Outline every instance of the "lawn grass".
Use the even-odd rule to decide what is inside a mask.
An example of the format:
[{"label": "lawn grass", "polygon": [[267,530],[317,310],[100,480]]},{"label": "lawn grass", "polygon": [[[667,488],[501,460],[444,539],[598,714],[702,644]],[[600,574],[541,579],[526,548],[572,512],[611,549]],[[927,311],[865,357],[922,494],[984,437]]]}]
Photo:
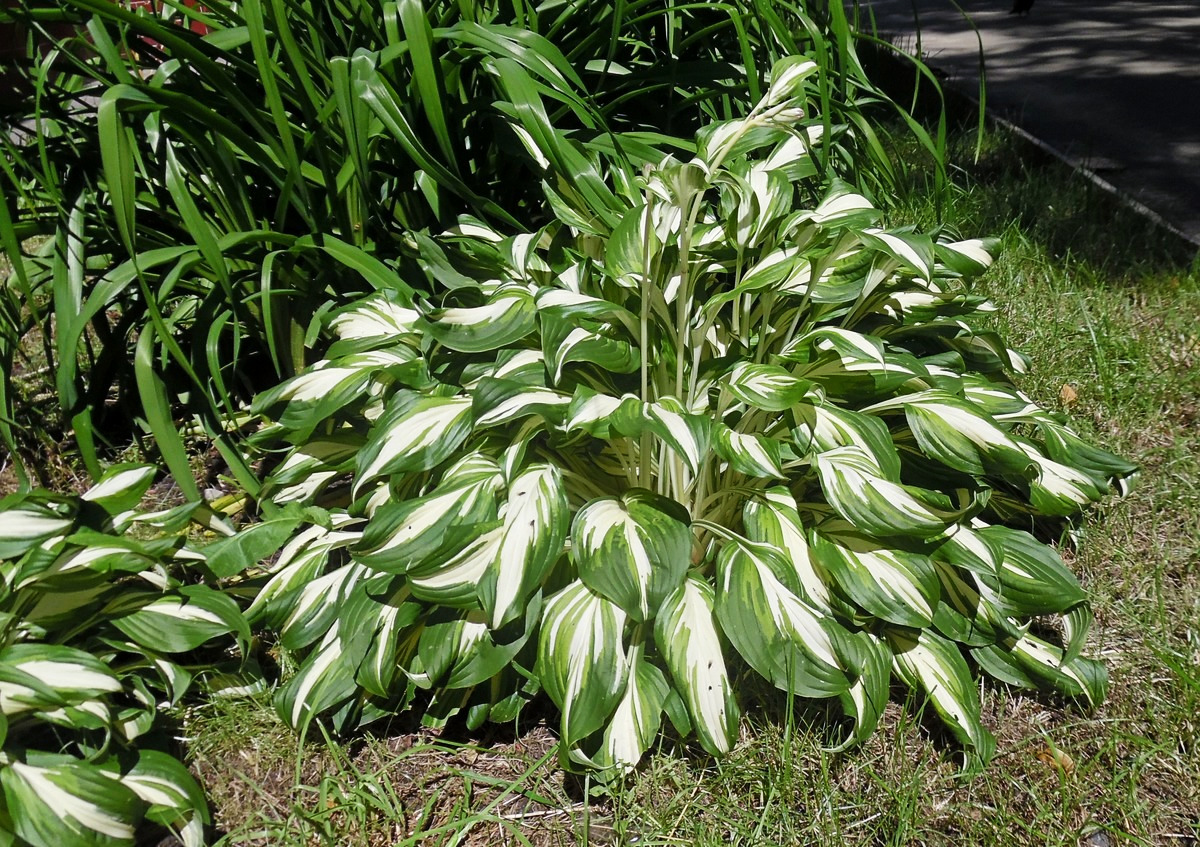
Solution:
[{"label": "lawn grass", "polygon": [[[830,753],[838,732],[836,717],[763,691],[759,708],[748,708],[740,745],[722,762],[678,745],[658,750],[624,783],[604,790],[558,771],[547,721],[527,714],[520,725],[465,739],[397,725],[344,744],[296,743],[274,719],[266,702],[222,700],[194,712],[185,724],[192,763],[209,788],[226,844],[647,844],[1056,845],[1196,845],[1200,839],[1200,369],[1200,270],[1190,248],[1122,207],[1101,190],[1007,134],[993,133],[979,162],[970,162],[973,139],[964,131],[959,148],[960,187],[947,206],[945,221],[966,236],[995,233],[1005,249],[981,284],[999,307],[995,324],[1035,364],[1021,386],[1038,401],[1070,412],[1084,434],[1143,466],[1130,495],[1110,502],[1059,539],[1061,551],[1092,593],[1096,618],[1087,653],[1105,660],[1111,680],[1109,699],[1091,714],[1074,703],[983,684],[984,720],[999,739],[998,756],[981,775],[964,778],[954,744],[912,703],[892,702],[876,735],[860,748]],[[917,201],[896,212],[897,222],[934,223],[933,204]]]}]

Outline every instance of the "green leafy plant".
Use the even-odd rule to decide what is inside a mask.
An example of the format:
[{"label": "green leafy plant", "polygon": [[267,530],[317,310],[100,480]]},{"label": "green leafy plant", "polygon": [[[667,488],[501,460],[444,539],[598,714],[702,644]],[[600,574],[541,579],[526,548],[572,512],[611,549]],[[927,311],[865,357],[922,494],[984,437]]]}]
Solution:
[{"label": "green leafy plant", "polygon": [[159,718],[159,710],[178,704],[202,675],[210,675],[223,661],[221,647],[247,648],[250,631],[235,601],[205,584],[182,584],[174,575],[180,562],[202,563],[201,556],[186,549],[177,528],[197,513],[197,505],[152,514],[135,509],[157,471],[148,465],[114,465],[83,496],[62,496],[40,491],[0,499],[0,798],[0,840],[7,844],[59,847],[64,844],[133,845],[142,823],[172,828],[189,847],[203,844],[208,812],[202,790],[172,750]]},{"label": "green leafy plant", "polygon": [[837,181],[810,207],[801,200],[822,184],[811,156],[819,125],[808,99],[817,65],[796,57],[777,63],[763,97],[744,118],[705,126],[689,162],[666,158],[633,174],[611,159],[608,179],[623,206],[610,233],[595,233],[587,206],[555,205],[563,221],[512,237],[470,220],[422,246],[437,258],[442,292],[421,297],[400,282],[328,317],[333,341],[320,363],[257,398],[263,446],[283,451],[262,492],[264,502],[322,505],[329,517],[297,533],[270,564],[249,615],[302,660],[276,698],[280,714],[297,727],[322,714],[344,730],[400,709],[417,708],[435,725],[460,712],[469,725],[511,719],[529,696],[542,690],[560,707],[564,758],[612,774],[634,766],[668,719],[713,754],[726,753],[737,738],[739,675],[754,672],[784,691],[810,698],[837,698],[853,725],[848,744],[873,731],[894,678],[922,692],[975,762],[990,757],[995,743],[980,721],[973,667],[1010,685],[1047,688],[1094,703],[1104,695],[1105,670],[1081,654],[1090,619],[1085,593],[1052,548],[1017,526],[1076,514],[1135,468],[1080,439],[1061,417],[1033,404],[1010,380],[1027,363],[977,322],[991,307],[966,285],[992,261],[987,243],[885,228],[868,198]]},{"label": "green leafy plant", "polygon": [[[162,4],[157,14],[104,0],[27,1],[4,8],[51,47],[30,58],[23,83],[31,95],[5,115],[0,130],[0,245],[13,263],[13,278],[0,289],[0,363],[11,363],[24,337],[38,329],[64,417],[92,476],[100,472],[106,439],[127,432],[132,411],[189,497],[198,500],[178,422],[214,439],[238,484],[256,494],[259,481],[237,447],[244,404],[256,391],[304,367],[310,315],[387,284],[397,274],[419,279],[419,233],[443,230],[465,213],[510,234],[551,219],[556,202],[587,205],[595,226],[611,226],[621,205],[592,166],[596,156],[617,155],[635,168],[674,147],[690,152],[692,131],[704,120],[731,117],[759,98],[765,70],[780,56],[808,50],[833,71],[821,77],[823,136],[813,149],[814,166],[873,185],[893,185],[896,167],[865,113],[882,101],[857,61],[839,3],[815,18],[802,7],[754,2],[687,4],[672,2],[525,4],[355,0],[340,5],[281,0]],[[0,384],[0,433],[13,453],[20,440],[8,383]],[[910,122],[930,150],[939,144]],[[520,154],[534,146],[545,161]],[[24,256],[27,238],[41,245]]]}]

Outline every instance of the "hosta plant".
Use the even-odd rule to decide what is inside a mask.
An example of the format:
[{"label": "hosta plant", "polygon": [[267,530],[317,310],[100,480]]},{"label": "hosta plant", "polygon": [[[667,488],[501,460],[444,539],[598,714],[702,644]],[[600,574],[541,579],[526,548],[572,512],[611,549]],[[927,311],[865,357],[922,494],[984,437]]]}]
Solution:
[{"label": "hosta plant", "polygon": [[[25,95],[0,112],[0,247],[13,265],[13,279],[0,285],[0,439],[12,452],[23,439],[12,417],[11,365],[26,334],[39,335],[62,410],[91,474],[99,473],[106,437],[123,437],[138,416],[187,496],[199,499],[176,426],[181,411],[202,422],[242,486],[256,492],[258,479],[235,447],[240,402],[305,364],[304,324],[316,310],[347,303],[399,269],[412,273],[411,233],[446,229],[467,213],[513,231],[548,219],[543,179],[562,197],[587,199],[596,224],[608,224],[619,204],[591,167],[594,155],[661,156],[652,145],[686,149],[702,116],[730,117],[759,95],[765,72],[779,56],[809,48],[832,68],[815,95],[828,104],[815,157],[822,168],[876,185],[895,185],[895,166],[864,113],[885,101],[862,71],[840,4],[830,4],[830,23],[818,23],[800,6],[740,0],[708,5],[667,0],[517,4],[495,0],[349,0],[340,4],[285,0],[114,2],[109,0],[10,0],[0,12],[30,28],[30,54],[12,70]],[[525,141],[539,144],[541,161],[517,155]],[[939,146],[908,117],[910,130],[933,151]],[[583,145],[558,144],[565,133]]]},{"label": "hosta plant", "polygon": [[201,673],[213,670],[228,648],[249,643],[249,629],[235,601],[205,584],[184,585],[174,576],[181,561],[202,564],[202,558],[183,547],[178,525],[197,511],[195,505],[158,514],[134,509],[156,473],[146,465],[114,466],[83,496],[61,496],[42,491],[0,499],[0,770],[0,843],[40,847],[133,845],[144,824],[174,829],[188,847],[203,845],[208,814],[203,793],[184,765],[173,756],[158,712],[181,701]]},{"label": "hosta plant", "polygon": [[470,220],[425,246],[444,292],[424,299],[400,282],[332,315],[325,326],[334,339],[320,362],[258,398],[263,443],[279,451],[263,497],[275,503],[319,504],[325,517],[296,533],[269,566],[249,615],[301,661],[276,698],[282,716],[299,727],[321,714],[343,729],[404,708],[419,708],[431,724],[461,712],[468,724],[511,719],[529,696],[541,690],[560,708],[562,750],[571,761],[614,774],[635,765],[658,733],[663,715],[714,755],[728,751],[737,737],[740,681],[750,672],[797,696],[838,699],[857,741],[874,728],[895,679],[921,692],[974,760],[986,760],[995,744],[981,720],[973,672],[1094,702],[1104,695],[1104,668],[1080,654],[1090,619],[1084,591],[1053,550],[1028,532],[1038,517],[1072,516],[1134,468],[1079,438],[1060,416],[1034,405],[1010,380],[1026,363],[978,321],[991,307],[966,284],[992,261],[987,243],[885,228],[869,200],[837,182],[809,209],[796,200],[813,192],[812,132],[803,128],[804,81],[817,67],[791,58],[776,65],[767,93],[744,119],[713,124],[699,134],[695,158],[608,175],[624,206],[610,238],[564,221],[509,238]]}]

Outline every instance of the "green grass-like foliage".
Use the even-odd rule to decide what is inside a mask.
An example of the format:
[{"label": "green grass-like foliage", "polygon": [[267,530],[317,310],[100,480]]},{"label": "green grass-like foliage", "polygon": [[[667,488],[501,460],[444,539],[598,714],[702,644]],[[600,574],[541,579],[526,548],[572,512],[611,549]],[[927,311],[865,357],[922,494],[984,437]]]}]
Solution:
[{"label": "green grass-like foliage", "polygon": [[[549,220],[546,196],[586,205],[603,222],[622,208],[593,167],[596,157],[613,153],[635,167],[661,156],[655,145],[687,147],[701,121],[740,115],[756,99],[773,60],[809,50],[830,68],[821,94],[827,131],[813,158],[830,174],[851,174],[870,186],[894,184],[895,167],[864,113],[880,100],[858,61],[840,3],[814,17],[802,6],[752,0],[698,4],[664,1],[543,3],[355,0],[338,3],[274,0],[194,4],[168,0],[156,15],[105,0],[21,0],[0,14],[23,21],[33,35],[23,83],[29,95],[0,110],[0,246],[14,263],[13,279],[0,289],[0,364],[11,363],[26,333],[39,329],[62,409],[92,475],[99,474],[105,439],[128,430],[128,414],[141,419],[187,495],[199,500],[176,424],[181,410],[214,438],[241,485],[256,493],[258,477],[241,459],[231,424],[249,396],[304,366],[310,316],[415,271],[410,232],[441,231],[465,213],[512,233]],[[19,442],[5,366],[0,387],[0,436],[12,450]],[[45,238],[32,256],[23,256],[24,239]],[[545,163],[521,154],[527,142],[537,144]],[[938,144],[914,122],[910,128],[933,150]]]},{"label": "green grass-like foliage", "polygon": [[[528,696],[543,690],[560,709],[563,758],[613,775],[634,766],[660,731],[662,716],[717,755],[736,741],[743,668],[798,696],[838,699],[858,741],[874,729],[894,678],[922,692],[974,762],[990,757],[995,743],[981,723],[973,669],[1015,686],[1047,688],[1094,703],[1104,695],[1105,670],[1080,654],[1090,620],[1085,594],[1053,549],[1014,525],[1075,514],[1135,468],[1075,436],[1062,417],[1034,405],[1009,379],[1026,362],[976,320],[992,308],[966,285],[991,262],[988,243],[880,227],[881,213],[859,193],[835,181],[817,204],[804,202],[822,183],[812,155],[822,124],[811,108],[820,68],[795,57],[778,62],[762,99],[743,117],[702,128],[691,160],[666,158],[635,173],[611,158],[605,179],[617,207],[556,204],[561,220],[513,237],[471,219],[419,247],[442,291],[427,297],[400,283],[337,312],[326,326],[335,339],[321,362],[256,399],[268,422],[260,438],[287,450],[262,491],[266,503],[318,504],[328,511],[285,545],[248,615],[303,658],[297,672],[278,692],[279,713],[298,728],[322,714],[343,730],[412,706],[434,725],[460,712],[469,726],[512,719]],[[604,214],[617,218],[609,233],[588,224]]]},{"label": "green grass-like foliage", "polygon": [[202,789],[171,752],[170,740],[158,717],[159,709],[176,705],[223,661],[221,648],[247,648],[250,632],[236,602],[207,584],[183,584],[177,577],[181,562],[203,563],[203,557],[184,548],[180,526],[198,513],[195,505],[152,514],[135,508],[157,472],[152,466],[116,465],[82,496],[63,496],[40,491],[0,499],[0,843],[44,847],[71,845],[132,846],[143,823],[175,830],[188,847],[203,845],[209,816]]}]

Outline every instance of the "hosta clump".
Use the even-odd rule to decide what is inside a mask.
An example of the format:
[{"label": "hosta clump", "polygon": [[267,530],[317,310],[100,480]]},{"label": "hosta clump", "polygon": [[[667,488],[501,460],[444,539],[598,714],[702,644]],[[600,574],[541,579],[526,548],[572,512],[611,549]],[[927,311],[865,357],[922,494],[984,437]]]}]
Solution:
[{"label": "hosta clump", "polygon": [[265,490],[276,502],[321,503],[331,517],[298,533],[275,561],[250,616],[279,629],[282,644],[305,657],[277,698],[282,715],[298,726],[323,713],[345,728],[417,703],[433,723],[461,711],[469,724],[511,718],[527,696],[541,689],[561,708],[563,750],[577,763],[619,771],[636,763],[659,731],[663,713],[715,755],[729,750],[737,734],[739,668],[747,667],[785,691],[811,698],[838,698],[858,740],[873,730],[894,677],[922,692],[973,757],[987,759],[995,744],[980,720],[973,667],[1012,685],[1046,687],[1093,702],[1103,695],[1105,672],[1080,654],[1089,620],[1084,591],[1053,550],[1020,528],[1037,516],[1071,516],[1134,468],[1081,440],[1060,417],[1034,404],[1009,381],[1025,361],[971,321],[991,308],[965,284],[990,263],[989,245],[882,228],[869,200],[838,184],[815,209],[795,209],[799,183],[813,174],[797,93],[812,64],[793,59],[777,65],[768,94],[745,119],[707,127],[692,160],[610,175],[627,208],[607,240],[562,223],[509,238],[470,222],[423,247],[445,291],[428,301],[382,292],[338,313],[327,326],[337,338],[321,363],[259,398],[265,441],[290,442]]},{"label": "hosta clump", "polygon": [[235,601],[205,585],[184,585],[172,576],[179,560],[204,558],[183,548],[179,529],[199,507],[194,505],[161,513],[144,513],[134,509],[156,472],[146,465],[114,466],[82,497],[37,492],[0,499],[0,773],[0,843],[44,847],[68,845],[133,845],[143,823],[174,829],[189,847],[203,844],[208,814],[203,793],[186,768],[171,754],[158,717],[160,706],[177,705],[201,672],[212,670],[223,653],[195,653],[198,648],[245,646],[250,633]]}]

